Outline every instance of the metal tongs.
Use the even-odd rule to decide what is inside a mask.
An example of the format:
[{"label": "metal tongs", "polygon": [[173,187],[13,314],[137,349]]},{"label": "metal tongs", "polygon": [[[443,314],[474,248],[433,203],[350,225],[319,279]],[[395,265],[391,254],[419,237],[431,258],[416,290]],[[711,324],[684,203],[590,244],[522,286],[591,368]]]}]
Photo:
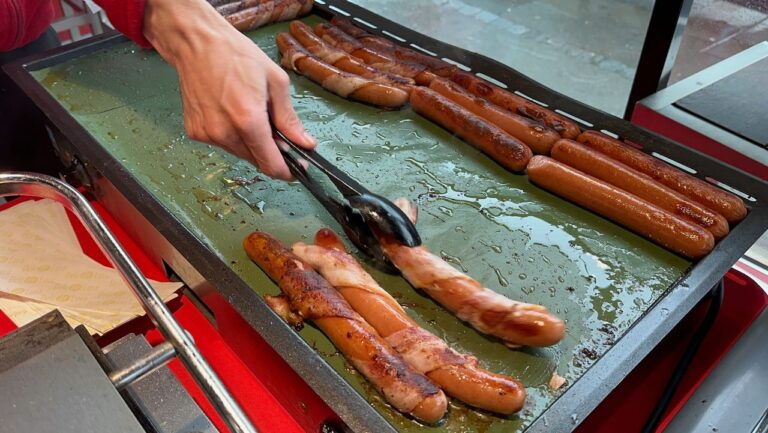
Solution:
[{"label": "metal tongs", "polygon": [[333,183],[346,201],[344,202],[327,194],[322,185],[311,178],[307,171],[290,151],[281,148],[281,152],[293,176],[306,187],[342,227],[346,235],[356,247],[370,258],[374,266],[381,270],[392,273],[396,270],[384,253],[377,235],[390,236],[399,243],[411,247],[415,247],[421,245],[421,239],[414,225],[401,209],[385,198],[371,192],[313,150],[306,150],[291,141],[273,125],[273,134],[284,142],[303,159],[320,169]]}]

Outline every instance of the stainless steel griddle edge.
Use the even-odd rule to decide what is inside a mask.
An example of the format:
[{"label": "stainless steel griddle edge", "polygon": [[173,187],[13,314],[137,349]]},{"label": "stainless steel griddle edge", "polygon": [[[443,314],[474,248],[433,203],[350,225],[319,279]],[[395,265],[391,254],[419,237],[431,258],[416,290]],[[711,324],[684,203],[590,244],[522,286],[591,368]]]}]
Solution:
[{"label": "stainless steel griddle edge", "polygon": [[[517,91],[581,120],[583,129],[605,130],[642,145],[645,153],[656,152],[695,169],[697,178],[711,177],[748,194],[753,200],[746,201],[751,211],[710,254],[692,266],[588,371],[553,403],[526,431],[533,432],[565,431],[574,429],[696,304],[758,238],[766,229],[768,218],[768,184],[742,171],[727,166],[707,156],[618,118],[585,105],[547,88],[514,70],[491,59],[435,40],[384,18],[349,2],[324,0],[316,2],[314,12],[323,17],[337,15],[360,19],[377,27],[371,28],[356,22],[370,32],[388,37],[382,29],[407,41],[394,41],[406,46],[413,44],[508,85],[511,91]],[[234,307],[339,415],[355,432],[396,432],[394,428],[378,413],[303,340],[268,308],[262,299],[224,263],[172,216],[171,212],[144,190],[136,179],[69,115],[27,71],[39,69],[84,55],[126,40],[123,36],[111,33],[71,45],[6,66],[6,71],[34,101],[57,128],[65,134],[79,159],[114,186],[198,272],[214,285]]]}]

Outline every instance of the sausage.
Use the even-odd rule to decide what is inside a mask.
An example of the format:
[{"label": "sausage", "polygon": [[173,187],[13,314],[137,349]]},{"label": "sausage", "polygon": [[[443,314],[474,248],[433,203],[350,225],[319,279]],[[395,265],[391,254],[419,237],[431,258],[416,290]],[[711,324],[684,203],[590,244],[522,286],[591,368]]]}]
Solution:
[{"label": "sausage", "polygon": [[528,176],[531,181],[541,187],[586,208],[635,232],[670,250],[690,259],[698,259],[709,253],[714,246],[714,237],[709,231],[695,224],[685,220],[645,200],[548,157],[534,156],[528,166]]},{"label": "sausage", "polygon": [[349,20],[334,16],[330,22],[346,33],[357,39],[365,46],[375,51],[385,52],[396,60],[418,64],[426,66],[429,70],[439,76],[446,77],[458,68],[438,58],[423,54],[409,48],[403,47],[385,38],[374,35],[352,24]]},{"label": "sausage", "polygon": [[[483,333],[497,337],[508,346],[515,347],[523,345],[532,346],[549,346],[557,343],[564,337],[565,326],[563,321],[548,311],[544,306],[514,301],[488,288],[484,287],[477,281],[459,271],[423,246],[413,248],[405,246],[385,236],[379,236],[384,253],[399,270],[412,286],[423,291],[458,317]],[[416,212],[415,204],[405,199],[398,199],[394,202],[415,224]]]},{"label": "sausage", "polygon": [[364,62],[378,69],[414,79],[415,82],[420,85],[428,85],[435,76],[426,66],[405,62],[400,62],[391,57],[384,54],[365,47],[362,43],[333,25],[326,23],[318,23],[314,29],[316,34],[331,45],[343,50],[360,59]]},{"label": "sausage", "polygon": [[214,7],[221,15],[227,16],[245,9],[251,8],[266,3],[273,3],[275,0],[242,0],[238,1],[234,1]]},{"label": "sausage", "polygon": [[311,9],[313,5],[313,0],[272,0],[274,1],[254,2],[250,3],[258,3],[254,6],[245,8],[225,17],[227,21],[240,31],[248,31],[253,30],[266,24],[271,23],[288,20],[307,14]]},{"label": "sausage", "polygon": [[423,87],[415,87],[411,92],[410,101],[413,108],[416,112],[431,120],[485,153],[502,166],[510,170],[518,172],[524,170],[532,154],[530,148],[498,127],[444,97],[431,89]]},{"label": "sausage", "polygon": [[497,105],[507,110],[540,122],[559,133],[564,138],[575,139],[580,132],[578,125],[566,117],[551,111],[527,99],[510,92],[468,73],[456,70],[450,75],[450,79],[474,94],[484,98]]},{"label": "sausage", "polygon": [[340,96],[386,108],[398,108],[404,105],[409,99],[408,93],[401,89],[372,81],[368,79],[340,70],[324,62],[309,52],[288,33],[278,33],[277,38],[277,44],[282,57],[280,62],[285,68],[293,70],[320,84],[324,88]]},{"label": "sausage", "polygon": [[277,240],[262,232],[253,232],[244,239],[244,248],[248,255],[270,278],[276,282],[289,301],[292,309],[296,311],[305,319],[313,321],[354,366],[358,369],[395,408],[425,422],[432,423],[439,421],[445,414],[447,403],[444,393],[425,376],[417,372],[402,359],[360,315],[356,313],[331,285]]},{"label": "sausage", "polygon": [[730,224],[734,224],[743,219],[747,213],[746,207],[741,199],[734,195],[704,181],[689,175],[673,167],[622,142],[597,131],[585,131],[578,137],[578,141],[636,170],[646,174],[666,186],[723,215]]},{"label": "sausage", "polygon": [[510,414],[520,410],[525,400],[525,388],[514,378],[490,372],[479,367],[477,358],[457,352],[449,347],[445,341],[423,329],[409,316],[392,296],[381,288],[376,282],[346,250],[342,242],[334,232],[328,229],[322,229],[316,234],[314,246],[301,243],[293,244],[292,251],[319,272],[381,336],[397,350],[412,367],[432,380],[448,394],[478,408],[504,414]]},{"label": "sausage", "polygon": [[596,178],[606,182],[652,203],[684,219],[700,226],[710,231],[716,240],[723,238],[729,231],[728,223],[723,216],[677,192],[659,183],[652,178],[577,142],[561,138],[552,149],[552,158]]},{"label": "sausage", "polygon": [[303,46],[311,53],[327,63],[341,70],[367,78],[373,81],[398,87],[408,92],[415,83],[412,79],[401,76],[376,69],[358,60],[348,53],[342,50],[328,44],[313,33],[312,29],[306,24],[300,21],[292,21],[289,26],[291,35]]},{"label": "sausage", "polygon": [[493,104],[488,101],[469,92],[455,83],[443,78],[437,78],[430,83],[430,88],[478,116],[499,127],[528,146],[534,153],[543,154],[549,154],[551,148],[557,140],[561,139],[560,135],[550,128],[528,118],[520,116],[505,110]]}]

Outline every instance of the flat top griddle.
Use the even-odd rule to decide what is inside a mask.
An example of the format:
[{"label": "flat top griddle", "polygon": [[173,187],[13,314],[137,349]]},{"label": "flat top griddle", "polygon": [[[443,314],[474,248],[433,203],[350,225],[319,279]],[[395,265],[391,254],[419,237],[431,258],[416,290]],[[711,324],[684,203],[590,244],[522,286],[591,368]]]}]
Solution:
[{"label": "flat top griddle", "polygon": [[[667,332],[694,305],[765,229],[766,184],[617,119],[590,109],[549,90],[488,59],[424,37],[341,0],[334,3],[370,23],[410,39],[429,51],[450,53],[452,60],[511,84],[520,92],[575,114],[584,121],[646,145],[645,151],[658,151],[751,193],[751,213],[709,256],[695,265],[597,216],[531,185],[525,176],[511,174],[468,145],[408,109],[388,113],[336,97],[302,77],[291,74],[294,102],[305,127],[320,140],[319,151],[373,190],[391,198],[405,196],[418,200],[422,213],[418,227],[428,247],[494,289],[513,298],[545,305],[567,321],[568,332],[563,342],[552,348],[511,350],[469,328],[399,278],[372,271],[377,280],[399,300],[419,323],[449,341],[454,348],[477,355],[486,368],[519,377],[529,389],[528,406],[518,415],[505,418],[474,411],[454,401],[447,421],[439,427],[424,427],[390,409],[315,327],[307,326],[300,338],[268,309],[258,295],[277,293],[277,289],[245,255],[241,246],[242,237],[258,228],[289,242],[310,239],[319,227],[337,226],[299,185],[267,180],[250,166],[212,147],[185,138],[175,72],[153,52],[143,51],[119,37],[103,37],[18,66],[11,72],[57,126],[69,136],[83,159],[105,175],[205,277],[227,296],[235,307],[356,431],[389,431],[502,432],[551,430],[551,425],[575,426]],[[278,58],[273,36],[288,27],[280,23],[248,34],[273,58]],[[567,385],[555,393],[546,384],[554,371],[568,379]],[[321,19],[314,16],[304,19],[311,24]],[[317,11],[327,17],[327,5]]]}]

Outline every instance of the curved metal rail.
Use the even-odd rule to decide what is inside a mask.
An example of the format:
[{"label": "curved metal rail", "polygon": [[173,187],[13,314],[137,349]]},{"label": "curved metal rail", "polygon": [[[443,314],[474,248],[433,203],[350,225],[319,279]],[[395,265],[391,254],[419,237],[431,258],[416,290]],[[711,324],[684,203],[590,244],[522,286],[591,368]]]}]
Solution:
[{"label": "curved metal rail", "polygon": [[172,344],[177,355],[195,379],[208,398],[234,433],[257,433],[257,431],[215,373],[202,356],[187,333],[180,326],[154,289],[145,278],[89,203],[76,189],[62,181],[53,177],[31,173],[0,173],[0,197],[13,195],[30,196],[56,200],[75,213],[90,233],[97,241],[100,247],[131,288],[136,297],[162,334],[167,342]]}]

